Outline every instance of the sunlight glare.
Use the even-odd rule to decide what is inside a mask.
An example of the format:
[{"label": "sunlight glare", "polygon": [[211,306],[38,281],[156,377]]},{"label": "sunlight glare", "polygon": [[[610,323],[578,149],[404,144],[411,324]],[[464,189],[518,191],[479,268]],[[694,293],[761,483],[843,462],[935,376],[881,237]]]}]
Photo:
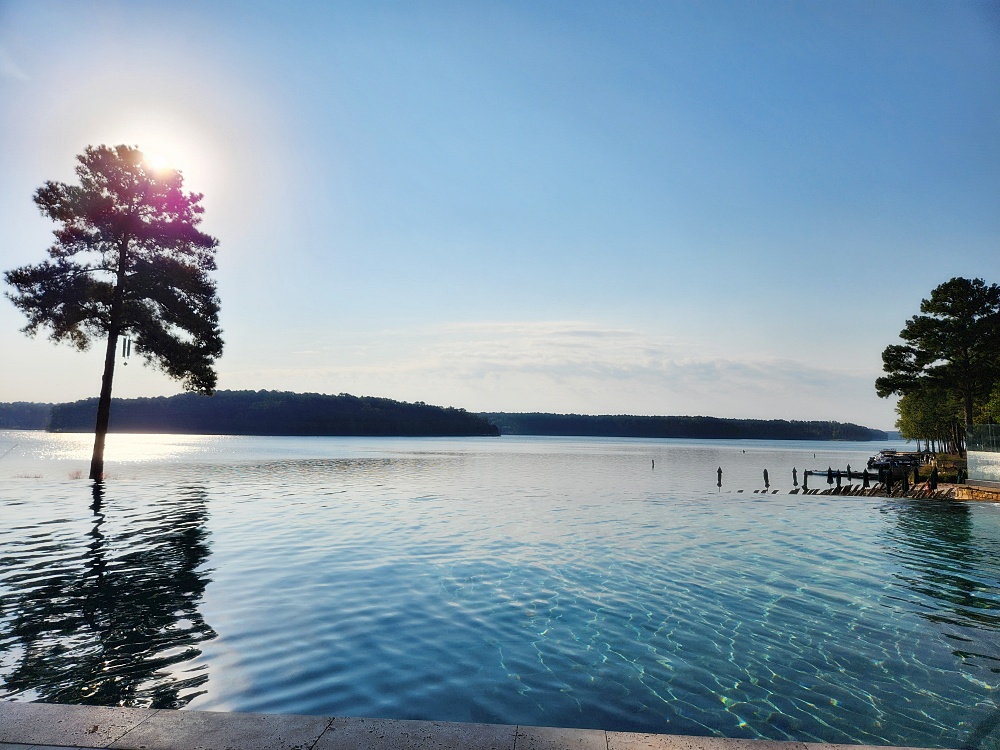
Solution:
[{"label": "sunlight glare", "polygon": [[216,146],[217,134],[204,127],[192,113],[182,107],[168,108],[161,104],[154,106],[137,104],[127,111],[119,112],[114,127],[101,140],[105,142],[120,143],[137,147],[143,152],[146,165],[153,171],[161,174],[172,170],[180,171],[184,178],[185,189],[197,192],[207,192],[215,187],[215,177],[219,169],[218,160],[220,151]]},{"label": "sunlight glare", "polygon": [[161,153],[152,153],[144,152],[144,160],[147,166],[154,172],[162,174],[174,170],[170,160]]}]

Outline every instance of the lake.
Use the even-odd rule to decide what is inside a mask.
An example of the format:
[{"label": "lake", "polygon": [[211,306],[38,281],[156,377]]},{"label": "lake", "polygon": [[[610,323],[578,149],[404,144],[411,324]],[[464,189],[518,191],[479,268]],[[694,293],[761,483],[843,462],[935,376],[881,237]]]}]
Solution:
[{"label": "lake", "polygon": [[[883,443],[650,440],[522,437],[445,439],[108,436],[108,481],[96,490],[85,480],[92,436],[0,431],[0,697],[16,700],[509,723],[737,737],[944,747],[998,745],[1000,654],[1000,510],[998,504],[789,495],[795,470],[860,467]],[[764,468],[777,494],[761,494]]]}]

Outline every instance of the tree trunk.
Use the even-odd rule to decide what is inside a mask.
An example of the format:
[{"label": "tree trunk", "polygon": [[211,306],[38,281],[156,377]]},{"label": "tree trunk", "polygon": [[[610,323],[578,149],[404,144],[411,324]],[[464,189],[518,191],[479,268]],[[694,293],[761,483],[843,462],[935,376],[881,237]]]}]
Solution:
[{"label": "tree trunk", "polygon": [[103,481],[104,469],[104,452],[106,436],[109,424],[112,392],[112,387],[117,349],[118,332],[113,329],[108,333],[108,338],[101,392],[99,398],[95,431],[95,439],[90,472],[90,479],[98,482]]},{"label": "tree trunk", "polygon": [[119,243],[119,255],[115,286],[109,318],[109,327],[102,386],[98,404],[95,432],[95,441],[90,472],[90,479],[100,483],[104,479],[104,452],[106,436],[109,424],[113,381],[118,338],[121,325],[121,314],[124,298],[127,252],[130,238],[126,234]]}]

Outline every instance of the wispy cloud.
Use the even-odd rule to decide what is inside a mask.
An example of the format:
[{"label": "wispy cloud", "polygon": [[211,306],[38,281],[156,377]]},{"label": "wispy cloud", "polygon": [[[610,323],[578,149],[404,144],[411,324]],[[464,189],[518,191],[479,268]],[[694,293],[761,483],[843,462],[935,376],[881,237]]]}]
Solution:
[{"label": "wispy cloud", "polygon": [[10,79],[20,81],[26,81],[30,78],[18,65],[4,46],[0,45],[0,79]]},{"label": "wispy cloud", "polygon": [[[754,418],[835,419],[885,427],[892,425],[892,405],[875,397],[872,384],[875,373],[837,369],[826,364],[775,358],[743,359],[729,358],[665,336],[583,322],[547,321],[522,323],[488,323],[449,325],[417,331],[387,331],[367,338],[363,345],[347,340],[331,342],[322,354],[315,350],[280,369],[230,374],[227,379],[248,383],[295,382],[310,390],[377,395],[455,405],[477,410],[655,414],[694,414]],[[244,387],[227,382],[225,387]]]}]

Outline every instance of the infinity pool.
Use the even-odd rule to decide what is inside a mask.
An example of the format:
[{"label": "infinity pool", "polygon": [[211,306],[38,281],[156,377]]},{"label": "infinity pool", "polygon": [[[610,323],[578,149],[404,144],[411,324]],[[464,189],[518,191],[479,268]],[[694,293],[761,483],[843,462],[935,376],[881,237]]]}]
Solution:
[{"label": "infinity pool", "polygon": [[[214,438],[215,459],[178,456],[168,440],[149,455],[110,469],[119,475],[95,493],[88,482],[55,476],[79,458],[39,453],[40,478],[23,469],[32,459],[22,455],[17,476],[0,476],[0,696],[8,699],[531,724],[738,737],[948,747],[995,746],[1000,656],[1000,507],[992,504],[753,494],[750,482],[763,462],[774,477],[838,460],[861,466],[867,446],[805,445],[732,444],[554,440],[323,442],[296,448],[293,439]],[[715,488],[716,465],[747,478],[747,492]]]}]

